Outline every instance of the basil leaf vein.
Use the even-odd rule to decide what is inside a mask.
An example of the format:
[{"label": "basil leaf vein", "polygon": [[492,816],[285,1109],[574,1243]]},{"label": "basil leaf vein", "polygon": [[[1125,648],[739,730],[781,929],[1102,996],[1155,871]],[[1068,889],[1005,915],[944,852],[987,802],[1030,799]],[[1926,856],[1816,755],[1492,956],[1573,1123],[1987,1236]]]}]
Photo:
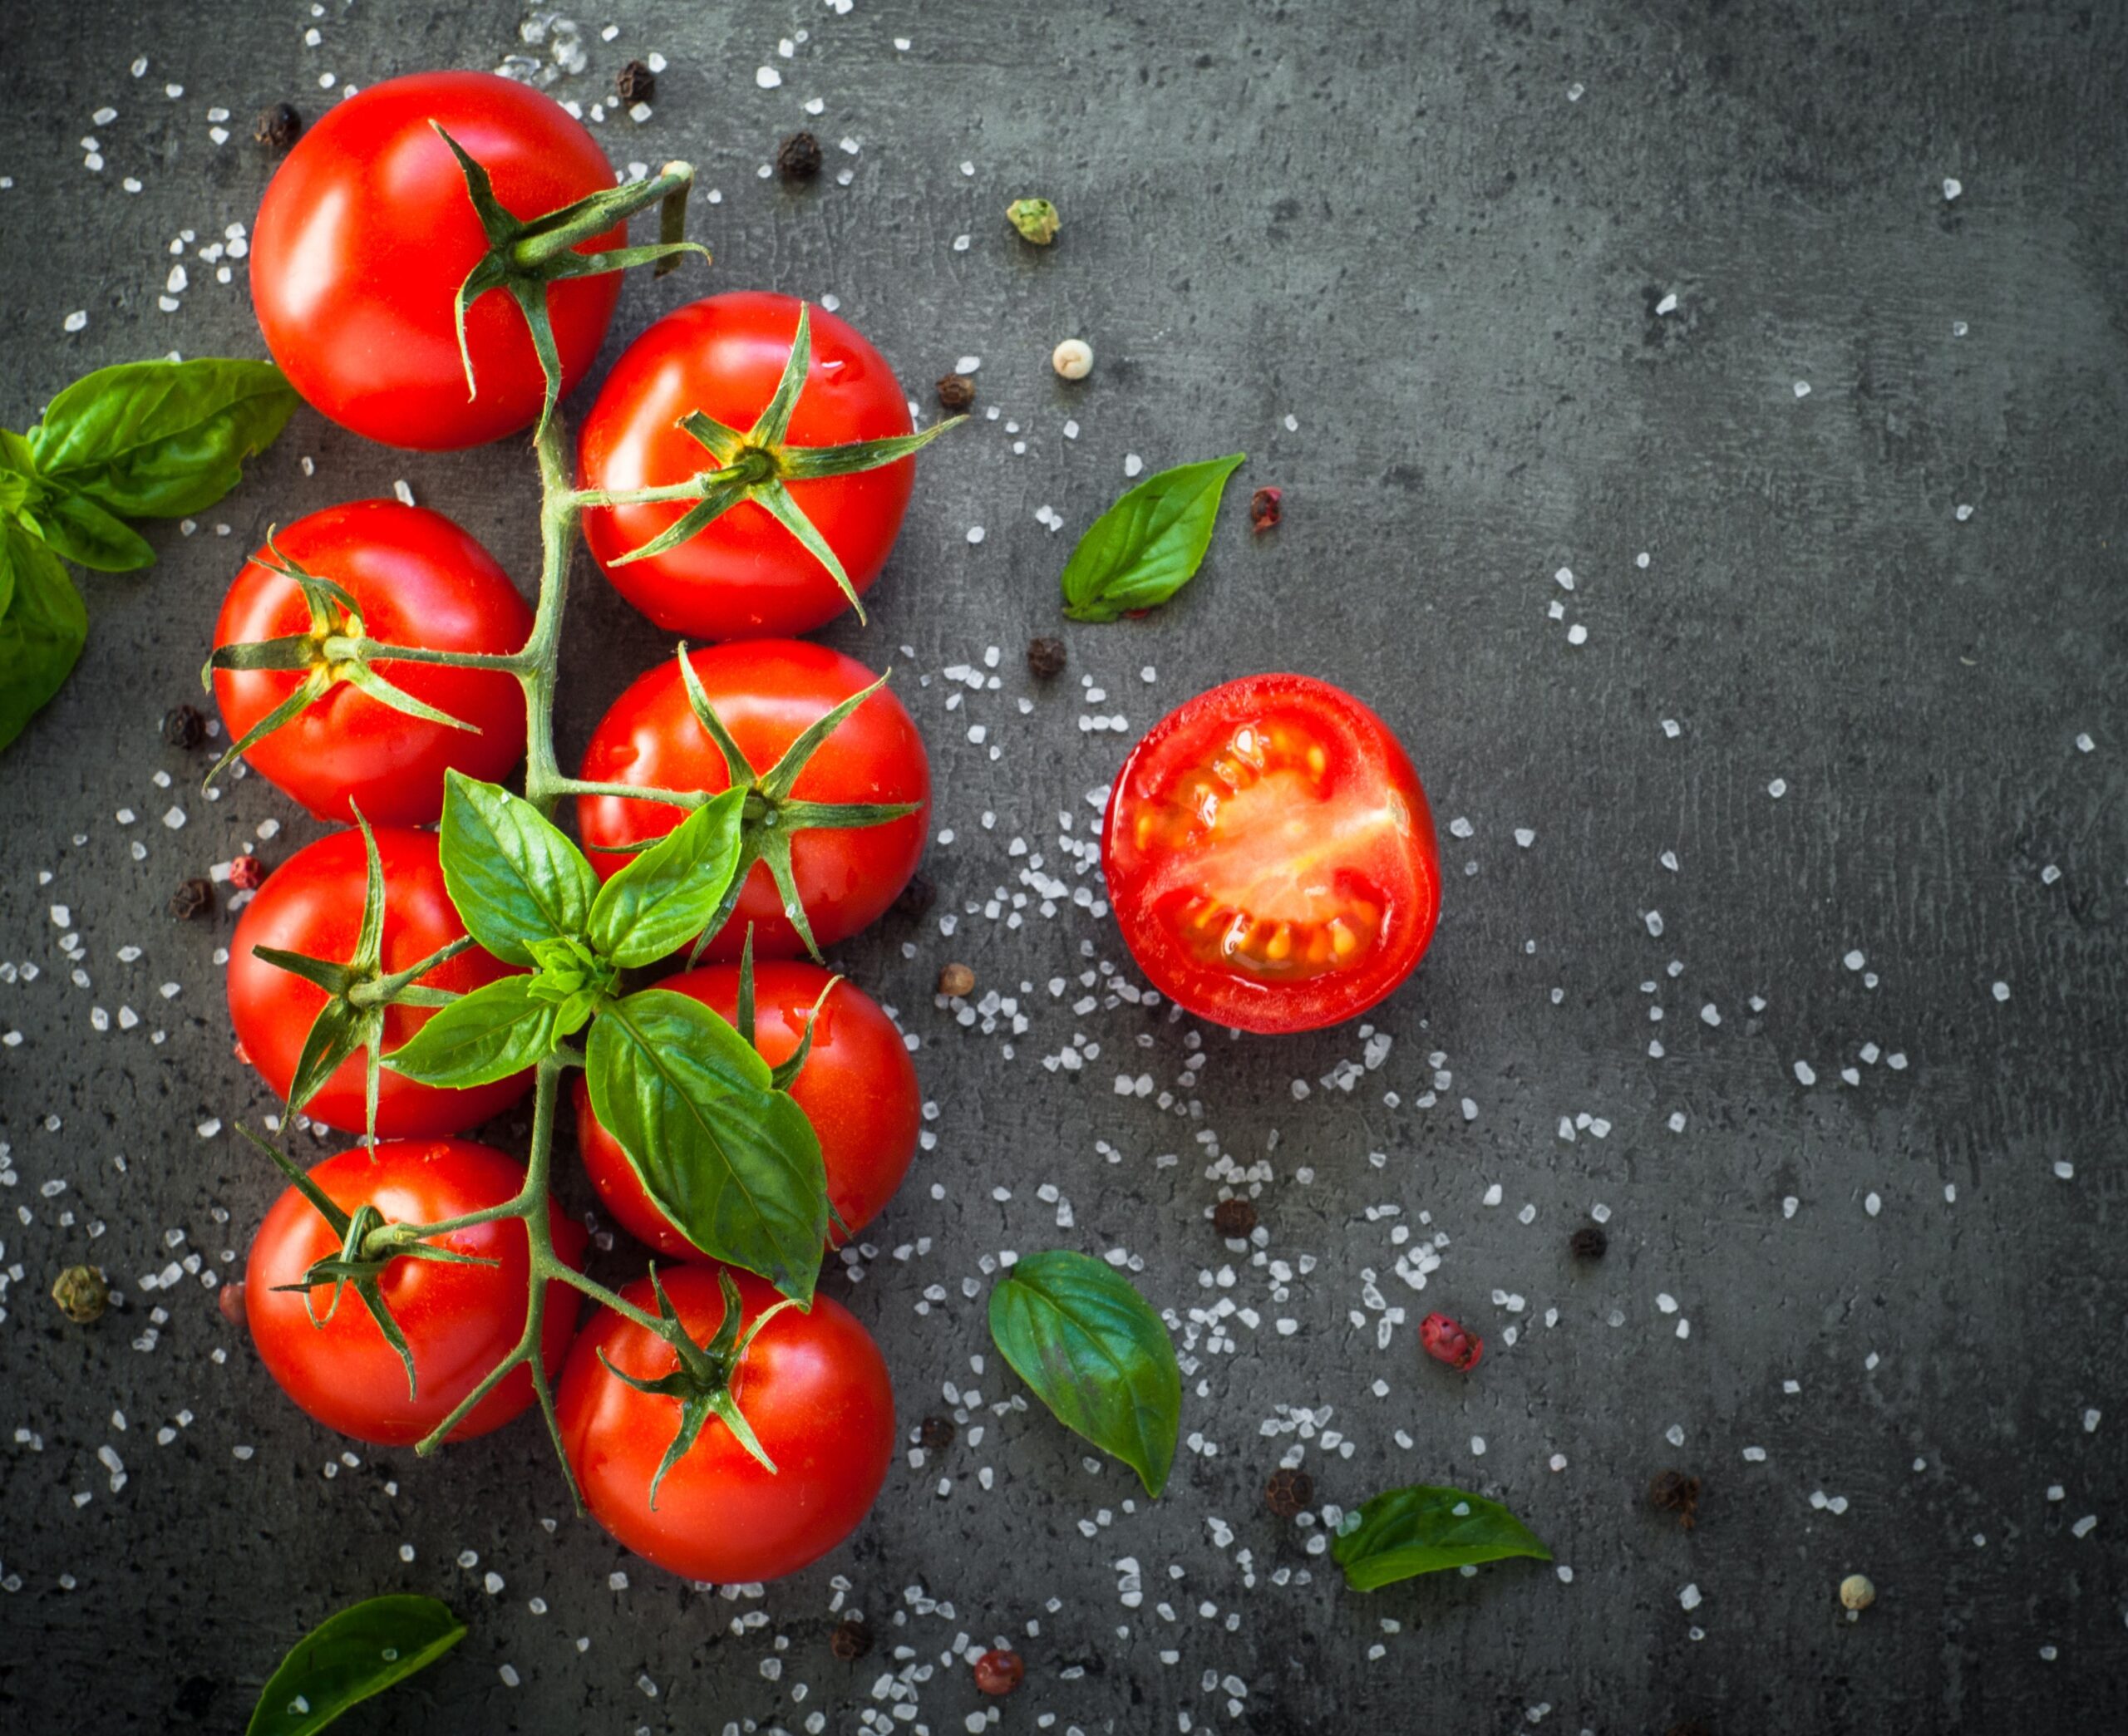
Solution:
[{"label": "basil leaf vein", "polygon": [[440,827],[440,856],[447,890],[468,932],[490,953],[506,962],[529,966],[534,942],[582,936],[599,889],[597,877],[576,846],[532,804],[493,784],[480,782],[455,770],[447,774],[445,804]]}]

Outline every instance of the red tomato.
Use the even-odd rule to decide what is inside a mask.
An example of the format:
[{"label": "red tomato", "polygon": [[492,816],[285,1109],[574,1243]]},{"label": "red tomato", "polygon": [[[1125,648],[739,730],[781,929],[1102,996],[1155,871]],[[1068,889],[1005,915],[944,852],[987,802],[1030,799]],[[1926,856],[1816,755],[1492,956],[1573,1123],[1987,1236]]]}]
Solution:
[{"label": "red tomato", "polygon": [[[891,691],[879,691],[844,720],[809,760],[791,794],[796,800],[835,804],[920,804],[918,812],[874,827],[798,831],[791,844],[794,879],[818,944],[824,948],[858,932],[885,911],[914,872],[926,836],[930,795],[929,759],[913,720]],[[874,679],[855,661],[817,644],[781,640],[692,650],[689,660],[711,705],[757,773],[766,773],[805,728]],[[595,730],[580,775],[588,780],[715,793],[728,787],[727,768],[717,746],[693,715],[674,659],[663,660],[623,693]],[[612,853],[612,846],[664,835],[679,824],[683,811],[664,803],[601,795],[579,799],[577,829],[600,877],[609,878],[633,858]],[[804,951],[763,863],[752,867],[732,918],[707,951],[717,960],[736,958],[751,921],[758,957],[789,957]]]},{"label": "red tomato", "polygon": [[[332,1429],[378,1445],[411,1445],[432,1431],[520,1339],[525,1323],[530,1266],[525,1229],[515,1219],[482,1224],[435,1238],[431,1245],[500,1263],[478,1266],[401,1257],[386,1266],[378,1286],[415,1360],[416,1393],[410,1397],[404,1364],[351,1287],[333,1305],[330,1284],[292,1291],[315,1261],[338,1252],[340,1242],[324,1217],[291,1185],[270,1207],[251,1248],[244,1289],[249,1328],[268,1373],[303,1411]],[[324,1159],[309,1174],[332,1201],[348,1214],[368,1202],[394,1222],[433,1222],[509,1202],[524,1187],[525,1168],[501,1151],[469,1140],[380,1142],[372,1157],[359,1147]],[[530,1369],[520,1366],[475,1406],[447,1438],[467,1439],[500,1428],[534,1400]],[[574,1291],[551,1293],[542,1322],[542,1360],[551,1376],[568,1350],[577,1310]],[[550,1232],[557,1253],[572,1266],[580,1265],[587,1236],[549,1202]]]},{"label": "red tomato", "polygon": [[[589,131],[545,94],[494,74],[429,72],[387,80],[328,107],[287,156],[268,185],[250,238],[250,283],[256,313],[272,356],[307,402],[344,427],[386,445],[442,451],[485,444],[530,425],[539,412],[545,382],[523,312],[506,290],[490,290],[468,307],[465,327],[477,396],[470,399],[453,317],[458,288],[489,249],[458,162],[430,124],[437,121],[489,174],[499,204],[519,219],[535,219],[615,184],[611,166]],[[565,394],[581,379],[598,352],[618,300],[620,277],[611,273],[554,283],[546,292]],[[578,252],[600,252],[624,241],[624,224],[579,244]]]},{"label": "red tomato", "polygon": [[1135,747],[1112,787],[1101,846],[1111,899],[1129,949],[1151,982],[1191,1014],[1259,1033],[1294,1031],[1336,1024],[1371,1007],[1405,979],[1426,950],[1437,922],[1441,891],[1434,826],[1424,793],[1401,747],[1377,716],[1350,695],[1309,676],[1269,674],[1232,681],[1190,700],[1155,725]]},{"label": "red tomato", "polygon": [[[678,425],[695,409],[744,434],[772,398],[795,337],[800,303],[788,296],[750,292],[719,295],[677,308],[645,331],[607,376],[579,438],[582,485],[617,490],[670,484],[717,466],[708,452]],[[692,502],[663,503],[585,511],[582,522],[589,547],[619,592],[663,628],[697,637],[721,639],[802,634],[824,624],[849,607],[832,574],[759,504],[743,501],[684,543],[644,561],[614,567],[614,558],[648,543],[681,517]],[[815,307],[810,316],[811,361],[786,435],[791,446],[826,446],[909,434],[912,427],[906,396],[885,359],[849,323]],[[905,458],[872,471],[790,483],[790,494],[840,559],[855,589],[861,594],[876,578],[895,540],[911,491],[914,460]]]},{"label": "red tomato", "polygon": [[[274,872],[242,913],[230,950],[227,981],[231,1016],[242,1050],[276,1094],[285,1099],[309,1030],[328,997],[322,988],[254,956],[259,945],[343,962],[353,957],[361,926],[366,883],[366,858],[361,834],[352,829],[328,835],[296,853]],[[407,968],[466,932],[446,892],[434,833],[380,826],[374,830],[387,887],[381,961],[387,972]],[[426,1085],[386,1070],[381,1075],[377,1120],[380,1136],[426,1137],[461,1131],[490,1119],[520,1099],[533,1083],[533,1071],[464,1089]],[[358,1052],[342,1065],[309,1101],[304,1113],[331,1127],[359,1134],[365,1119],[365,1055]],[[476,946],[439,966],[421,980],[424,985],[463,993],[510,972],[512,969]],[[396,1006],[387,1009],[384,1045],[387,1054],[403,1045],[433,1014],[429,1009]]]},{"label": "red tomato", "polygon": [[[352,801],[373,824],[416,825],[435,822],[441,813],[444,773],[453,767],[481,780],[499,781],[524,753],[525,705],[511,673],[381,659],[372,666],[380,676],[409,695],[478,728],[475,734],[406,715],[342,681],[245,753],[251,767],[323,819],[351,823]],[[383,499],[330,507],[291,524],[274,539],[281,554],[308,573],[337,582],[357,598],[366,636],[383,642],[455,652],[510,653],[523,647],[533,617],[501,568],[476,540],[441,514]],[[312,632],[311,616],[298,584],[259,563],[269,552],[262,548],[232,583],[215,627],[215,647]],[[297,690],[307,671],[219,671],[214,674],[215,695],[231,740],[239,739]]]},{"label": "red tomato", "polygon": [[[601,1308],[578,1340],[563,1373],[556,1399],[564,1449],[590,1512],[623,1544],[665,1569],[697,1581],[751,1582],[776,1579],[805,1566],[843,1541],[866,1515],[882,1485],[894,1446],[894,1398],[885,1361],[866,1329],[840,1304],[820,1296],[808,1314],[787,1307],[766,1325],[745,1353],[733,1387],[739,1406],[776,1472],[763,1468],[713,1414],[688,1453],[665,1474],[652,1507],[650,1485],[679,1428],[682,1408],[677,1398],[641,1393],[615,1377],[599,1358],[634,1379],[661,1379],[679,1365],[672,1347],[624,1318]],[[706,1341],[724,1317],[717,1267],[677,1265],[660,1272],[676,1313],[698,1344]],[[770,1284],[750,1273],[734,1269],[746,1326],[781,1298]],[[647,1277],[622,1292],[626,1300],[654,1314],[655,1298]]]},{"label": "red tomato", "polygon": [[[830,1202],[853,1236],[876,1216],[901,1183],[917,1147],[921,1122],[920,1089],[901,1033],[875,1001],[846,981],[837,984],[815,1020],[813,1045],[791,1092],[820,1138]],[[681,1234],[647,1193],[619,1143],[597,1122],[582,1078],[577,1080],[577,1130],[585,1167],[605,1207],[630,1233],[663,1255],[686,1259],[707,1258]],[[831,976],[808,961],[770,961],[756,966],[756,1048],[772,1066],[797,1050],[810,1013]],[[658,986],[694,997],[729,1021],[736,1017],[740,970],[723,964],[665,978]],[[830,1224],[830,1246],[849,1239]]]}]

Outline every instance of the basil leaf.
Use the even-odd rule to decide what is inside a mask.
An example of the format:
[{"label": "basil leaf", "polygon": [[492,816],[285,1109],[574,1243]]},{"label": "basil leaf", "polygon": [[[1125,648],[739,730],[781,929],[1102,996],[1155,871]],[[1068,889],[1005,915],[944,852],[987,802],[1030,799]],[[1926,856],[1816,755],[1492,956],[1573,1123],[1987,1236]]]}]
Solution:
[{"label": "basil leaf", "polygon": [[1521,1521],[1500,1504],[1451,1487],[1411,1486],[1386,1491],[1345,1516],[1332,1541],[1332,1552],[1353,1590],[1366,1591],[1418,1575],[1510,1557],[1551,1560],[1549,1551]]},{"label": "basil leaf", "polygon": [[83,600],[58,557],[15,523],[0,526],[0,748],[12,741],[35,713],[57,692],[77,660],[86,637],[87,620]]},{"label": "basil leaf", "polygon": [[293,389],[270,362],[203,357],[128,363],[96,371],[56,396],[27,440],[44,479],[88,496],[101,506],[126,516],[171,517],[203,509],[221,499],[240,480],[242,463],[277,437],[298,401]]},{"label": "basil leaf", "polygon": [[583,935],[598,888],[598,878],[576,846],[533,805],[497,785],[475,780],[454,770],[448,774],[441,826],[441,862],[448,892],[468,931],[488,952],[505,962],[530,965],[533,942]]},{"label": "basil leaf", "polygon": [[1148,477],[1121,498],[1081,535],[1060,579],[1067,616],[1088,622],[1111,622],[1126,612],[1149,608],[1170,600],[1195,573],[1209,546],[1226,479],[1246,457],[1238,453],[1223,458],[1175,467]]},{"label": "basil leaf", "polygon": [[599,890],[589,916],[589,939],[600,955],[624,967],[649,964],[697,937],[717,912],[739,863],[744,788],[727,789],[690,814],[669,835],[637,855]]},{"label": "basil leaf", "polygon": [[426,1084],[462,1088],[503,1079],[538,1062],[554,1049],[558,1006],[532,998],[530,976],[510,976],[485,984],[436,1010],[406,1043],[385,1057],[384,1065],[393,1071]]},{"label": "basil leaf", "polygon": [[988,1315],[992,1337],[1006,1360],[1065,1425],[1136,1469],[1149,1495],[1158,1497],[1171,1471],[1180,1424],[1181,1373],[1165,1324],[1129,1281],[1103,1261],[1061,1249],[1024,1257],[1007,1271],[992,1291]]},{"label": "basil leaf", "polygon": [[431,1597],[390,1594],[371,1599],[340,1611],[317,1627],[288,1653],[268,1681],[247,1727],[246,1736],[309,1736],[335,1722],[346,1711],[432,1663],[462,1639],[468,1630],[446,1605]]},{"label": "basil leaf", "polygon": [[669,991],[652,988],[607,1006],[593,1024],[587,1043],[587,1081],[596,1119],[622,1143],[647,1192],[687,1238],[706,1254],[760,1273],[803,1306],[810,1306],[829,1226],[825,1171],[817,1137],[803,1112],[786,1094],[771,1089],[769,1065],[725,1021],[698,1001]]},{"label": "basil leaf", "polygon": [[22,521],[58,553],[83,566],[109,572],[131,571],[153,563],[153,548],[131,528],[83,494],[62,490],[47,493],[22,509]]}]

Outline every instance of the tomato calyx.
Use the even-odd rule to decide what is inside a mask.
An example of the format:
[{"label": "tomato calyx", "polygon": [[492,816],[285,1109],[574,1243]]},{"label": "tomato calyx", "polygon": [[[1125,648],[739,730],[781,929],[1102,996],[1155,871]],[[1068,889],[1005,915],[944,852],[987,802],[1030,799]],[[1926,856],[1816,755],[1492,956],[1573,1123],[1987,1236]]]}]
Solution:
[{"label": "tomato calyx", "polygon": [[[401,1235],[374,1204],[364,1202],[351,1214],[338,1206],[305,1171],[239,1123],[238,1132],[264,1152],[341,1239],[340,1252],[313,1262],[298,1282],[273,1287],[303,1295],[305,1310],[313,1327],[322,1330],[336,1315],[344,1289],[350,1286],[405,1367],[410,1399],[418,1398],[416,1371],[409,1346],[382,1294],[381,1277],[395,1259],[410,1258],[448,1264],[495,1266],[500,1262],[489,1257],[461,1253]],[[328,1283],[332,1288],[323,1316],[317,1313],[314,1290]]]},{"label": "tomato calyx", "polygon": [[[495,195],[488,171],[436,120],[430,124],[458,161],[470,201],[488,242],[488,250],[459,286],[454,305],[457,340],[471,401],[479,394],[465,326],[467,310],[485,294],[500,288],[518,302],[544,375],[545,390],[535,435],[544,432],[558,401],[563,372],[546,300],[549,284],[567,279],[600,275],[651,263],[657,276],[667,274],[689,252],[712,258],[707,247],[684,239],[684,209],[693,177],[692,166],[678,160],[667,163],[657,175],[602,190],[535,219],[522,220],[506,209]],[[652,244],[615,248],[586,254],[575,248],[654,203],[660,204],[660,240]]]},{"label": "tomato calyx", "polygon": [[630,490],[584,490],[578,496],[582,505],[597,507],[688,500],[696,504],[651,541],[608,562],[614,567],[653,558],[689,540],[742,501],[752,500],[776,519],[832,577],[863,623],[868,617],[840,559],[792,495],[786,484],[857,474],[888,465],[911,455],[967,417],[958,415],[911,434],[827,446],[798,446],[787,444],[788,430],[810,366],[811,346],[809,308],[801,301],[794,341],[775,391],[751,427],[742,434],[696,409],[681,418],[677,425],[703,448],[714,464],[681,483]]},{"label": "tomato calyx", "polygon": [[[717,716],[689,661],[685,641],[677,648],[678,667],[691,710],[723,758],[731,789],[744,791],[738,863],[722,900],[697,941],[689,961],[690,968],[732,913],[755,863],[766,864],[786,916],[815,962],[825,962],[796,887],[790,854],[794,834],[807,829],[854,829],[888,824],[919,810],[919,803],[822,803],[794,799],[790,793],[811,756],[855,710],[888,685],[890,671],[835,706],[798,735],[770,770],[758,774]],[[595,792],[648,800],[692,800],[671,793],[618,785],[594,785]],[[660,842],[651,838],[635,844],[605,847],[609,853],[638,852]]]},{"label": "tomato calyx", "polygon": [[446,991],[419,986],[419,979],[475,943],[470,936],[461,936],[405,970],[386,973],[382,965],[385,888],[382,863],[373,832],[357,807],[354,814],[364,842],[367,870],[362,919],[353,956],[347,961],[326,960],[276,947],[255,947],[254,956],[323,990],[328,997],[309,1030],[290,1080],[284,1116],[291,1122],[350,1055],[366,1050],[364,1144],[375,1148],[386,1008],[392,1004],[437,1008],[458,997]]},{"label": "tomato calyx", "polygon": [[373,666],[377,661],[398,661],[515,671],[516,656],[442,651],[388,644],[367,637],[357,598],[336,581],[309,572],[279,549],[269,529],[265,557],[254,557],[254,563],[299,586],[309,614],[309,631],[264,640],[242,642],[218,647],[201,670],[202,686],[210,693],[217,671],[306,671],[303,679],[286,698],[233,743],[207,772],[202,785],[209,785],[254,744],[284,726],[342,682],[405,715],[473,734],[481,734],[480,727],[426,703],[397,686]]},{"label": "tomato calyx", "polygon": [[728,1270],[717,1268],[724,1311],[717,1330],[707,1341],[697,1345],[677,1316],[653,1263],[649,1273],[662,1326],[658,1335],[673,1347],[679,1365],[662,1378],[643,1379],[625,1374],[608,1358],[602,1345],[596,1354],[608,1373],[628,1386],[643,1394],[673,1397],[682,1404],[680,1427],[651,1481],[648,1505],[655,1511],[659,1488],[669,1470],[691,1450],[710,1415],[720,1419],[749,1454],[773,1475],[778,1471],[739,1407],[736,1391],[746,1351],[765,1326],[794,1302],[786,1296],[762,1311],[741,1335],[741,1300]]}]

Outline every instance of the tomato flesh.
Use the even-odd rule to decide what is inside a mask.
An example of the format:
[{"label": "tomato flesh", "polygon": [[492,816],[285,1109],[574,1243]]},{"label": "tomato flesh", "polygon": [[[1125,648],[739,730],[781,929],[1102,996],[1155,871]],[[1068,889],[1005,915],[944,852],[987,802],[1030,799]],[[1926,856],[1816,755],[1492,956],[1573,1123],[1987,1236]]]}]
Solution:
[{"label": "tomato flesh", "polygon": [[[406,694],[473,726],[465,730],[402,713],[342,681],[245,752],[249,765],[322,819],[352,824],[357,809],[374,824],[421,825],[439,819],[448,769],[490,782],[501,779],[524,753],[526,718],[520,686],[509,671],[378,659],[374,671]],[[436,650],[500,654],[519,651],[530,632],[533,617],[500,566],[477,541],[439,513],[377,499],[332,507],[296,521],[274,536],[279,554],[310,573],[337,582],[356,598],[365,636],[378,642]],[[312,632],[312,619],[298,584],[259,563],[271,553],[263,548],[233,582],[215,627],[216,647]],[[307,671],[219,671],[214,691],[230,740],[239,740],[298,687]]]},{"label": "tomato flesh", "polygon": [[[519,1340],[525,1322],[530,1276],[529,1242],[522,1222],[504,1219],[432,1237],[432,1245],[494,1264],[475,1265],[398,1258],[384,1268],[378,1287],[413,1356],[416,1386],[411,1395],[404,1365],[357,1295],[343,1289],[335,1306],[331,1284],[298,1289],[313,1263],[338,1253],[339,1242],[327,1220],[292,1186],[270,1207],[254,1242],[246,1271],[244,1303],[251,1334],[269,1374],[302,1409],[332,1429],[377,1445],[411,1445],[435,1429]],[[392,1222],[432,1222],[507,1202],[523,1188],[525,1169],[501,1151],[469,1140],[381,1141],[372,1154],[357,1147],[323,1160],[309,1172],[312,1180],[344,1212],[372,1203]],[[475,1407],[447,1438],[456,1442],[490,1432],[521,1413],[535,1398],[529,1368],[518,1367]],[[550,1375],[562,1364],[577,1314],[574,1293],[559,1288],[549,1295],[542,1322],[541,1357]],[[557,1254],[579,1266],[588,1237],[549,1202],[549,1227]]]},{"label": "tomato flesh", "polygon": [[1134,750],[1111,789],[1102,850],[1112,904],[1134,957],[1155,984],[1187,1010],[1239,1028],[1280,1032],[1333,1024],[1372,1006],[1406,977],[1429,943],[1439,912],[1440,878],[1431,815],[1408,759],[1382,721],[1350,695],[1306,676],[1261,676],[1229,683],[1190,701],[1155,726]]},{"label": "tomato flesh", "polygon": [[[814,1017],[813,1045],[790,1091],[820,1138],[830,1200],[844,1227],[830,1223],[830,1245],[839,1245],[871,1222],[898,1188],[916,1151],[921,1125],[920,1089],[902,1034],[876,1002],[847,981],[838,983]],[[631,1234],[665,1256],[696,1260],[708,1258],[681,1234],[648,1193],[619,1143],[596,1120],[584,1079],[576,1082],[578,1139],[586,1169],[604,1205]],[[756,966],[756,1047],[773,1067],[796,1052],[815,1006],[833,978],[809,962],[768,961]],[[736,1016],[740,971],[724,964],[667,977],[658,986],[699,1000],[728,1021]]]}]

